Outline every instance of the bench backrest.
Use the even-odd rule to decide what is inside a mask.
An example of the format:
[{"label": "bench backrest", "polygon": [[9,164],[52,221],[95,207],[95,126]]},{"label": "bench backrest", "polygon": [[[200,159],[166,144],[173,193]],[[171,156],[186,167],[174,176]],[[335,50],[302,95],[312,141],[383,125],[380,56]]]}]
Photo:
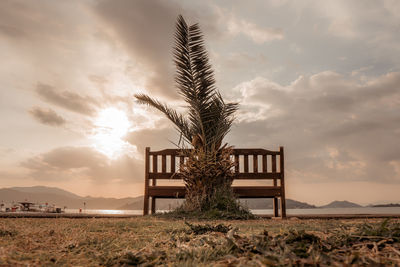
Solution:
[{"label": "bench backrest", "polygon": [[[234,179],[255,180],[272,179],[274,183],[274,186],[283,186],[284,180],[284,152],[282,146],[279,151],[272,151],[264,149],[234,149],[231,156],[235,163],[234,174],[235,172]],[[181,149],[166,149],[158,151],[151,151],[147,146],[145,156],[145,164],[146,182],[152,179],[152,184],[156,186],[156,180],[161,179],[182,179],[179,173],[179,167],[185,160]],[[278,180],[281,183],[278,185]]]}]

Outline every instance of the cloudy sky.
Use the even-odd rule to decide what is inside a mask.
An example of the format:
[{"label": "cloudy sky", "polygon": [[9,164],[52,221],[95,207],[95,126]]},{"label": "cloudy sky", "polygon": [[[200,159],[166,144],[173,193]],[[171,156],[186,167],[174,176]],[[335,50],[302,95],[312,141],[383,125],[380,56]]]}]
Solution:
[{"label": "cloudy sky", "polygon": [[364,204],[382,202],[400,202],[400,47],[400,2],[396,0],[310,1],[239,1],[142,1],[116,0],[61,1],[45,0],[32,1],[2,0],[0,6],[0,187],[40,185],[55,186],[83,195],[115,197],[135,196],[143,194],[143,152],[146,145],[156,149],[172,147],[179,137],[170,123],[157,112],[135,103],[132,95],[143,91],[177,106],[182,106],[173,83],[174,69],[172,62],[173,33],[177,15],[182,14],[189,23],[200,23],[215,72],[218,87],[225,98],[240,103],[237,121],[226,140],[237,147],[264,147],[272,150],[285,146],[287,173],[287,197],[316,204],[345,199]]}]

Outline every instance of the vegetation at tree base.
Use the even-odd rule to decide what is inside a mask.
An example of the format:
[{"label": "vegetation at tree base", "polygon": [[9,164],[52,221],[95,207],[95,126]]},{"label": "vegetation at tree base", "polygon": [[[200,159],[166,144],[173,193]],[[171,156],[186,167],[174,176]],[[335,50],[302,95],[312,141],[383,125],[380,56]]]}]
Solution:
[{"label": "vegetation at tree base", "polygon": [[200,234],[204,234],[210,232],[214,232],[227,233],[230,229],[231,231],[231,226],[227,226],[223,224],[218,224],[214,226],[209,224],[201,225],[203,224],[192,224],[188,222],[185,221],[185,224],[189,227],[191,232],[197,235]]},{"label": "vegetation at tree base", "polygon": [[134,95],[139,102],[150,105],[162,112],[173,122],[183,138],[179,144],[183,149],[189,145],[193,148],[184,155],[189,158],[180,168],[186,188],[186,194],[185,201],[179,212],[186,212],[191,213],[206,212],[213,210],[221,211],[221,215],[226,214],[235,214],[239,216],[249,217],[249,211],[241,207],[234,197],[231,187],[232,181],[232,171],[233,163],[230,158],[231,147],[223,143],[223,139],[229,131],[234,119],[234,114],[238,108],[238,103],[225,103],[221,95],[215,86],[215,81],[204,43],[201,31],[198,24],[188,26],[183,17],[179,16],[177,21],[175,38],[174,61],[177,68],[176,82],[179,93],[187,104],[187,115],[185,116],[161,102],[144,94]]},{"label": "vegetation at tree base", "polygon": [[36,219],[12,218],[0,219],[0,266],[138,266],[312,266],[400,266],[400,219],[383,220],[379,219],[307,220],[281,220],[211,221],[206,222],[163,219],[155,217],[138,217],[127,219]]},{"label": "vegetation at tree base", "polygon": [[[235,220],[241,220],[256,219],[257,217],[245,208],[239,204],[234,206],[230,209],[224,209],[212,207],[207,210],[192,210],[188,211],[185,207],[185,204],[171,211],[163,213],[156,213],[155,216],[161,218],[189,219],[206,220],[216,220],[220,219]],[[223,204],[225,208],[230,206],[227,204]],[[217,204],[218,203],[224,201],[222,200],[218,200]],[[229,199],[227,203],[231,203],[231,199]]]}]

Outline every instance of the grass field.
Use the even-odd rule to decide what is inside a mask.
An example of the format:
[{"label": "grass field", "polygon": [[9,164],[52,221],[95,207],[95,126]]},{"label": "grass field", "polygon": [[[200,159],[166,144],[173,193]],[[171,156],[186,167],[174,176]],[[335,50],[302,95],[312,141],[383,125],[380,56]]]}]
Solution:
[{"label": "grass field", "polygon": [[361,265],[372,264],[393,265],[400,264],[400,219],[308,220],[276,220],[226,221],[191,221],[175,220],[150,217],[138,217],[127,219],[70,219],[62,218],[42,219],[6,218],[0,219],[0,266],[26,265],[55,266],[65,265],[82,266],[99,266],[139,265],[146,266],[160,265],[185,266],[251,266],[326,265]]}]

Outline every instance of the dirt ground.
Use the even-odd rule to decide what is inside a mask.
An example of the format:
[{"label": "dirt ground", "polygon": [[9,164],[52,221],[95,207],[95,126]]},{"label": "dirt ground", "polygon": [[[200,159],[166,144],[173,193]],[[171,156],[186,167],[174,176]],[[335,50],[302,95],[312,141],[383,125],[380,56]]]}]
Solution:
[{"label": "dirt ground", "polygon": [[336,266],[351,265],[358,266],[373,265],[392,266],[400,265],[400,219],[345,219],[301,220],[297,219],[279,220],[264,219],[245,221],[189,221],[157,218],[151,217],[121,218],[74,219],[68,218],[0,218],[0,266],[32,265],[45,266],[71,265],[76,266],[123,266],[134,265],[147,266],[161,265],[178,266],[288,266],[327,265]]}]

